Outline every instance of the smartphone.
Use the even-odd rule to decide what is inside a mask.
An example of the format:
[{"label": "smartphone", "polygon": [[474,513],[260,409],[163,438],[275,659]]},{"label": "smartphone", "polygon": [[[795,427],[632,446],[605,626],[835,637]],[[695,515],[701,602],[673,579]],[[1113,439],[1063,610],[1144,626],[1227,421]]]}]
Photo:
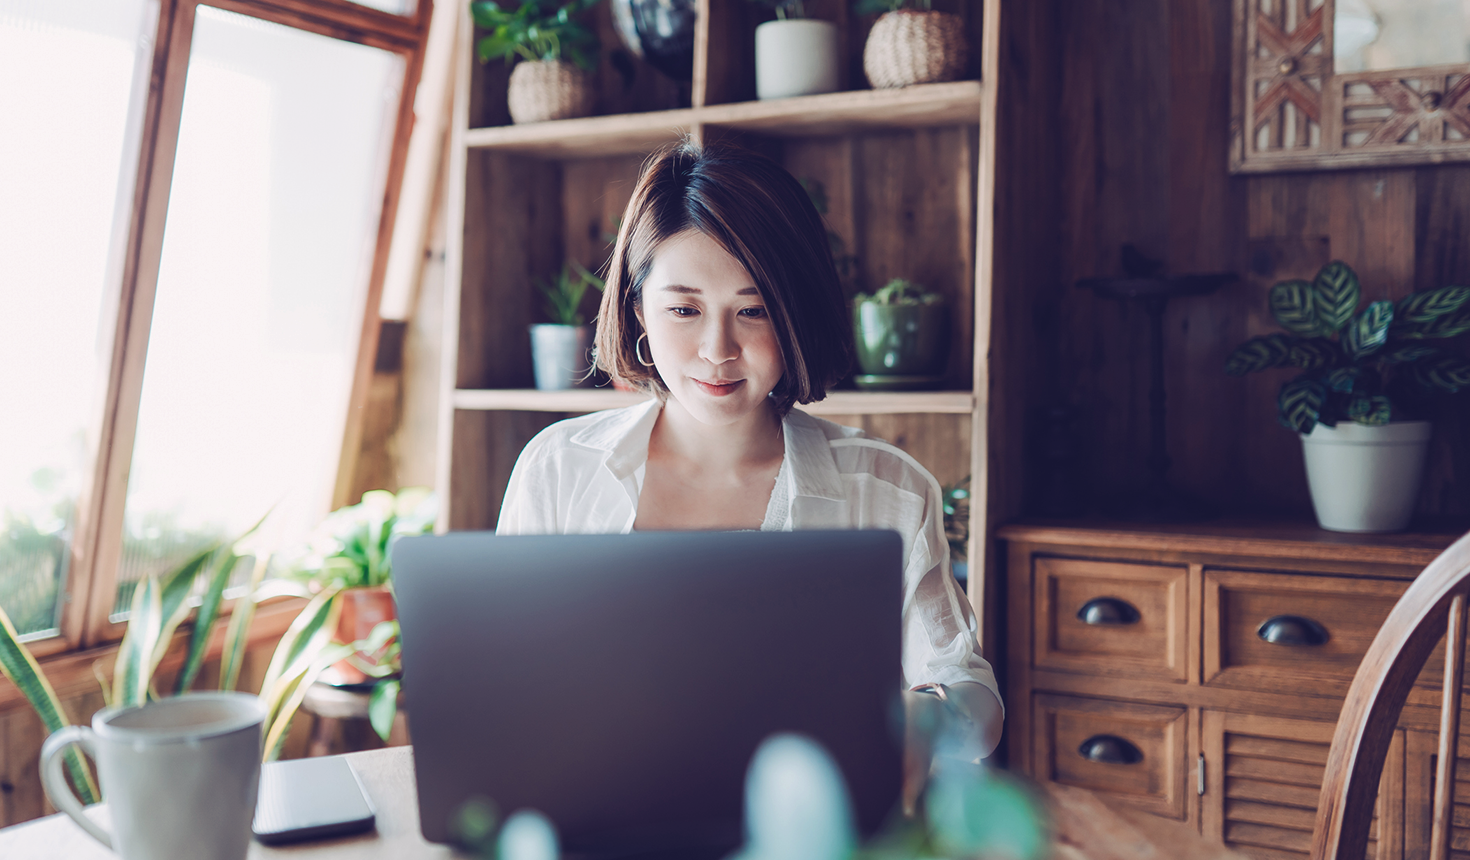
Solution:
[{"label": "smartphone", "polygon": [[326,756],[268,763],[262,766],[259,794],[253,826],[254,837],[261,843],[271,845],[354,834],[371,830],[375,825],[375,812],[357,775],[343,756]]}]

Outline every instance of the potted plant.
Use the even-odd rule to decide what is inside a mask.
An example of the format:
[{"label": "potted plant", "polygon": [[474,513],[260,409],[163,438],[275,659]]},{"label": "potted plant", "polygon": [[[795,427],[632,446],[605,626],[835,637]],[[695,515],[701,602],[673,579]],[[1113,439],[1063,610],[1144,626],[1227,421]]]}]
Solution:
[{"label": "potted plant", "polygon": [[589,286],[601,291],[605,282],[573,260],[568,260],[557,277],[549,282],[537,279],[536,286],[546,300],[544,308],[550,323],[532,324],[530,328],[534,375],[537,388],[541,390],[560,390],[589,385],[591,377],[592,326],[586,324],[580,308]]},{"label": "potted plant", "polygon": [[957,80],[966,71],[967,47],[963,21],[956,15],[932,10],[931,0],[858,0],[854,7],[859,15],[882,13],[871,29],[864,48],[864,69],[869,82],[875,89],[907,86],[915,84]]},{"label": "potted plant", "polygon": [[854,318],[857,357],[861,373],[854,379],[858,387],[869,390],[909,390],[935,387],[942,379],[949,348],[950,322],[943,297],[905,279],[894,279],[873,294],[860,293],[855,297]]},{"label": "potted plant", "polygon": [[1396,302],[1374,301],[1359,309],[1361,289],[1357,275],[1345,264],[1337,260],[1322,267],[1313,281],[1293,280],[1274,284],[1268,297],[1273,318],[1288,331],[1250,339],[1228,357],[1225,371],[1233,376],[1284,366],[1304,371],[1283,385],[1278,398],[1279,422],[1302,436],[1310,492],[1319,523],[1324,529],[1352,532],[1399,531],[1407,526],[1416,502],[1431,426],[1429,421],[1436,397],[1470,386],[1470,361],[1431,342],[1470,332],[1470,288],[1455,286],[1415,293]]},{"label": "potted plant", "polygon": [[837,26],[831,22],[806,18],[805,0],[750,0],[775,10],[776,20],[760,24],[755,31],[756,89],[758,99],[773,99],[832,92],[839,90],[839,54]]},{"label": "potted plant", "polygon": [[503,5],[493,0],[476,0],[470,4],[475,24],[489,32],[477,41],[477,54],[482,62],[501,57],[508,62],[520,58],[511,74],[507,95],[509,112],[515,124],[587,116],[594,112],[596,97],[594,78],[599,43],[594,31],[580,22],[579,18],[599,0],[528,0]]}]

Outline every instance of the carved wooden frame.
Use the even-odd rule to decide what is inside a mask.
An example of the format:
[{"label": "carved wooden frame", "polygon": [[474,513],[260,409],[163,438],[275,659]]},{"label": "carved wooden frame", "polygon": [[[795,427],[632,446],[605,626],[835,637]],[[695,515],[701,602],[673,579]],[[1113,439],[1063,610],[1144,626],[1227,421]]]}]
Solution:
[{"label": "carved wooden frame", "polygon": [[1247,173],[1470,161],[1470,63],[1427,67],[1337,74],[1333,64],[1333,28],[1336,0],[1235,0],[1230,171]]}]

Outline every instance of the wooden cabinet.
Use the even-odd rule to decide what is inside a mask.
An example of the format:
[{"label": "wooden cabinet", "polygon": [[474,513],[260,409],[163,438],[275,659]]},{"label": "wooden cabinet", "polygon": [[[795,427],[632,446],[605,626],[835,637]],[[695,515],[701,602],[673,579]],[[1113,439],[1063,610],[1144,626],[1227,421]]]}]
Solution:
[{"label": "wooden cabinet", "polygon": [[[1343,696],[1378,629],[1410,582],[1456,535],[1353,536],[1282,524],[1246,524],[1187,527],[1088,527],[1015,524],[998,531],[1006,546],[1006,748],[1011,766],[1038,778],[1102,791],[1155,814],[1185,821],[1243,854],[1268,860],[1306,857],[1327,753]],[[1426,859],[1439,699],[1436,657],[1409,698],[1385,768],[1368,856],[1380,860]],[[1455,843],[1470,852],[1470,780],[1456,787],[1466,800]],[[1470,759],[1470,742],[1462,741],[1461,756]]]}]

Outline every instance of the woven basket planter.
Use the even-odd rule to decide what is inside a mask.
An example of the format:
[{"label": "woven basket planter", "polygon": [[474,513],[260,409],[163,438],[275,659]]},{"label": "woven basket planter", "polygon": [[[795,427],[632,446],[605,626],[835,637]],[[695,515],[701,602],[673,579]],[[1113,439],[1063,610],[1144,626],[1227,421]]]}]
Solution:
[{"label": "woven basket planter", "polygon": [[587,116],[593,114],[596,98],[593,75],[570,63],[559,61],[522,61],[515,66],[510,77],[507,95],[509,112],[516,124]]},{"label": "woven basket planter", "polygon": [[967,46],[962,19],[953,14],[933,11],[900,10],[883,14],[873,25],[864,48],[864,71],[874,89],[956,80],[965,72],[967,57]]}]

